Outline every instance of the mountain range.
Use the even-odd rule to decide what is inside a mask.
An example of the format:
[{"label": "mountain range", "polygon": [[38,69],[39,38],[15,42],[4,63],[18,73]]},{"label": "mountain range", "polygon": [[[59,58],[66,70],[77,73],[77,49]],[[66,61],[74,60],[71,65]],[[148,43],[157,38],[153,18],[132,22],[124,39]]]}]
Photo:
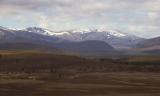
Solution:
[{"label": "mountain range", "polygon": [[0,27],[0,50],[4,50],[23,49],[32,49],[30,50],[37,49],[49,51],[60,51],[82,53],[101,53],[99,54],[106,53],[104,54],[117,53],[121,50],[134,50],[133,53],[136,49],[136,52],[142,52],[151,53],[156,51],[156,53],[159,52],[160,46],[160,42],[159,44],[160,39],[159,37],[150,39],[141,38],[137,36],[123,33],[119,31],[115,30],[90,29],[80,30],[73,30],[59,31],[57,32],[42,28],[35,27],[31,27],[24,29],[13,29],[2,27]]},{"label": "mountain range", "polygon": [[55,37],[60,38],[67,41],[78,42],[90,40],[94,40],[103,41],[109,44],[116,49],[120,49],[129,48],[134,44],[136,44],[136,43],[141,41],[145,39],[144,38],[140,38],[140,37],[128,34],[125,34],[121,32],[113,30],[109,30],[95,29],[94,30],[92,29],[75,30],[59,31],[60,32],[48,31],[50,30],[39,28],[33,27],[31,28],[27,28],[26,31],[31,32],[32,32],[45,35],[47,36],[51,36]]}]

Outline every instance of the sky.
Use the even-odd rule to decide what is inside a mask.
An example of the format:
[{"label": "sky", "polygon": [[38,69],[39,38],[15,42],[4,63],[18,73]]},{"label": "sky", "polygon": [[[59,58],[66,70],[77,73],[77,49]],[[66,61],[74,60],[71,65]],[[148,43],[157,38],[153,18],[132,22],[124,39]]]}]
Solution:
[{"label": "sky", "polygon": [[18,28],[33,27],[40,27],[49,29],[55,31],[75,29],[81,29],[92,28],[90,29],[102,28],[118,30],[124,33],[127,33],[137,35],[141,37],[149,38],[156,37],[160,36],[160,0],[0,0],[0,26],[15,28],[20,29]]}]

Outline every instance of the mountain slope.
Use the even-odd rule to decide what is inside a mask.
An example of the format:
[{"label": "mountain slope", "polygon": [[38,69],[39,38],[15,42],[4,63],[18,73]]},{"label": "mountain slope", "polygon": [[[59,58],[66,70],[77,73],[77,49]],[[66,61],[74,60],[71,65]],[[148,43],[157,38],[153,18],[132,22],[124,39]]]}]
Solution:
[{"label": "mountain slope", "polygon": [[23,30],[12,30],[7,28],[1,27],[0,28],[0,50],[24,50],[22,49],[27,50],[33,50],[35,49],[40,50],[57,51],[58,49],[54,47],[53,43],[56,42],[58,42],[58,39],[56,37],[54,38],[50,36],[47,36],[35,33],[30,32]]},{"label": "mountain slope", "polygon": [[154,54],[155,54],[159,55],[160,53],[160,37],[156,37],[158,38],[155,38],[144,40],[138,43],[134,46],[133,50],[145,53]]},{"label": "mountain slope", "polygon": [[41,51],[39,50],[44,51],[50,51],[55,52],[59,52],[61,51],[53,46],[46,44],[31,43],[27,42],[20,42],[22,43],[18,42],[19,43],[16,42],[12,43],[14,42],[10,43],[0,43],[0,50],[37,50]]},{"label": "mountain slope", "polygon": [[151,47],[160,46],[160,37],[157,37],[155,38],[144,40],[143,41],[138,43],[137,45],[136,43],[136,46],[142,48],[147,47]]},{"label": "mountain slope", "polygon": [[55,41],[53,42],[58,42],[59,39],[57,37],[49,36],[44,35],[32,32],[29,32],[25,30],[16,30],[4,29],[0,28],[0,43],[3,42],[43,42],[41,41],[46,42],[51,42]]},{"label": "mountain slope", "polygon": [[112,47],[106,43],[102,41],[90,40],[89,41],[73,42],[64,43],[60,43],[55,45],[58,49],[64,50],[69,52],[73,52],[89,54],[97,54],[95,53],[99,54],[101,53],[102,54],[111,54],[116,52],[113,47]]}]

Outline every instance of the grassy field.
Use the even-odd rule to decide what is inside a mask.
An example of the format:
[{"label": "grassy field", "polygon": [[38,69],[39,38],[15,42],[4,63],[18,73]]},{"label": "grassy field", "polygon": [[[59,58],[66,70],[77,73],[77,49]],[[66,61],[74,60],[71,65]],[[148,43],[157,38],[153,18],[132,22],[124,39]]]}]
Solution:
[{"label": "grassy field", "polygon": [[122,58],[117,59],[107,58],[86,58],[75,56],[59,55],[46,53],[26,51],[24,52],[6,52],[2,51],[0,57],[0,96],[160,96],[160,65],[159,63],[160,57],[148,57],[142,56]]},{"label": "grassy field", "polygon": [[[102,73],[80,73],[73,75],[68,75],[60,78],[56,76],[54,75],[56,74],[44,74],[40,76],[40,74],[29,74],[28,77],[21,79],[17,78],[3,79],[0,80],[0,96],[159,96],[160,94],[160,74],[158,73],[128,73],[124,72],[120,73],[104,73],[100,72]],[[43,78],[43,76],[48,77],[49,78]],[[18,75],[16,74],[11,74],[14,75]]]}]

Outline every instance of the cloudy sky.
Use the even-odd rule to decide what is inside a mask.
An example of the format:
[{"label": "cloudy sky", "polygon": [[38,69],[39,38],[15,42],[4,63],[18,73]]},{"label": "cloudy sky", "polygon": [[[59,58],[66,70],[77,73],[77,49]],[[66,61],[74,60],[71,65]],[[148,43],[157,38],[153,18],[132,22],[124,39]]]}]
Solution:
[{"label": "cloudy sky", "polygon": [[80,29],[89,28],[104,28],[115,29],[125,33],[129,33],[137,35],[143,37],[148,37],[146,38],[160,36],[160,0],[0,0],[0,26],[2,26],[14,28],[22,28],[35,26],[40,27],[47,28],[53,30],[59,31],[60,30]]}]

